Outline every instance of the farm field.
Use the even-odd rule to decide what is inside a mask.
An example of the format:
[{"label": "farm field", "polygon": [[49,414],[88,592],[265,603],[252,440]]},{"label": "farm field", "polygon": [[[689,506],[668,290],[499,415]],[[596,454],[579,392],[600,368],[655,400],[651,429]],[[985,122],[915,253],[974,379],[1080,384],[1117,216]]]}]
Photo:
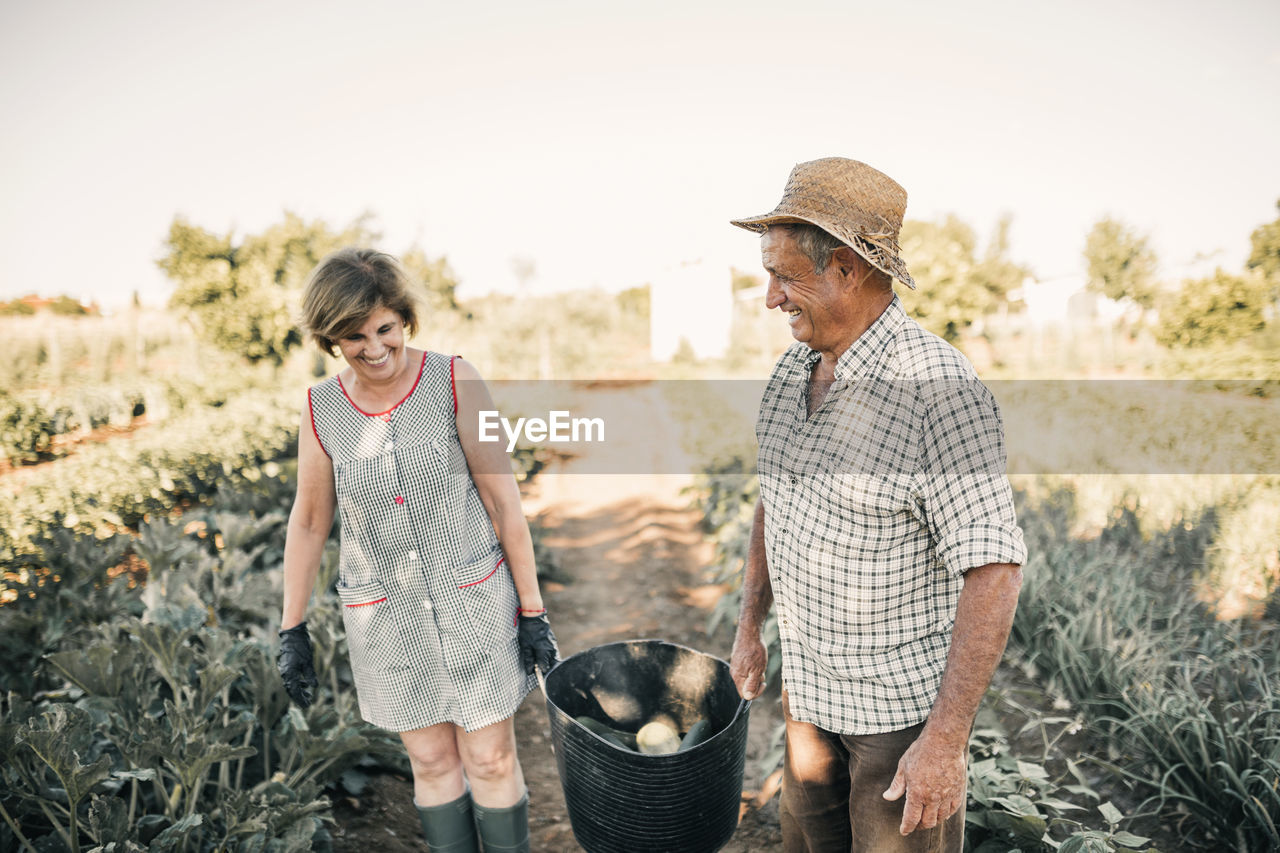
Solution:
[{"label": "farm field", "polygon": [[[1027,552],[1016,597],[1006,570],[969,574],[965,625],[1012,625],[998,666],[989,631],[957,646],[952,676],[982,660],[994,667],[969,731],[963,853],[1280,853],[1280,157],[1280,2],[1249,2],[1210,15],[1188,4],[933,3],[692,4],[263,4],[9,4],[0,35],[9,67],[0,84],[10,126],[0,267],[0,853],[425,853],[413,789],[435,787],[412,769],[400,736],[362,720],[360,698],[411,719],[408,656],[453,670],[437,700],[491,706],[457,671],[510,667],[469,653],[496,625],[542,633],[508,609],[510,556],[530,607],[525,533],[506,474],[514,473],[549,620],[565,653],[624,681],[563,703],[614,730],[589,739],[530,692],[515,715],[535,852],[581,853],[565,797],[603,795],[593,806],[672,829],[649,853],[697,853],[694,829],[671,819],[719,798],[730,853],[781,851],[781,632],[812,651],[818,669],[883,681],[851,716],[915,722],[929,709],[903,692],[924,677],[910,661],[948,644],[945,602],[905,604],[891,557],[980,562],[952,526],[990,506],[965,480],[1008,481]],[[753,514],[769,485],[755,434],[762,396],[783,356],[818,359],[795,391],[825,398],[817,419],[789,413],[828,453],[781,446],[783,500],[768,507],[769,538],[808,566],[775,566],[811,612],[758,614],[769,663],[750,717],[721,726],[736,697],[722,681],[702,712],[649,706],[692,687],[684,651],[651,670],[638,649],[617,664],[604,643],[655,639],[731,658]],[[643,793],[590,747],[631,740],[647,722],[670,722],[694,752],[635,764]],[[281,637],[286,539],[297,503],[291,552],[315,578],[301,628]],[[715,757],[746,736],[741,799],[736,769],[658,773]],[[512,554],[463,560],[487,539],[486,513]],[[337,469],[335,511],[312,474],[351,451]],[[341,390],[326,384],[317,426],[308,390],[350,367]],[[552,694],[577,688],[577,666],[549,678]],[[470,473],[485,507],[454,505]],[[922,549],[905,555],[899,534],[919,522]],[[573,766],[566,795],[550,744]],[[486,802],[486,769],[472,765],[472,789]],[[305,594],[290,571],[288,621]],[[416,375],[405,348],[435,354]],[[643,853],[637,825],[617,853]]]},{"label": "farm field", "polygon": [[[336,555],[326,559],[313,621],[323,681],[322,700],[304,713],[286,703],[273,663],[284,525],[292,496],[298,410],[306,384],[335,365],[296,355],[279,365],[245,366],[170,329],[161,316],[50,327],[22,317],[2,321],[23,346],[4,369],[5,461],[0,469],[0,711],[0,849],[89,849],[120,839],[118,850],[256,849],[274,838],[280,848],[421,850],[402,758],[388,736],[357,721],[332,592]],[[1013,478],[1030,553],[1014,636],[973,736],[968,830],[974,850],[1267,850],[1280,845],[1280,636],[1280,469],[1276,398],[1141,381],[1117,402],[1113,383],[993,382],[1006,413]],[[643,433],[626,453],[629,466],[524,445],[515,456],[555,625],[565,655],[620,638],[659,637],[728,657],[746,518],[754,497],[751,396],[766,368],[765,353],[731,363],[646,365],[633,321],[615,311],[582,309],[609,342],[529,372],[508,365],[539,365],[540,343],[509,364],[493,341],[466,324],[450,348],[473,354],[504,410],[543,404],[552,389],[579,405],[596,400]],[[741,824],[729,852],[776,849],[777,684],[753,708]],[[535,850],[577,851],[563,806],[540,698],[535,692],[516,717],[521,753],[532,795]],[[1118,456],[1112,431],[1081,429],[1099,414],[1127,443]],[[514,319],[512,307],[497,303],[479,310]]]}]

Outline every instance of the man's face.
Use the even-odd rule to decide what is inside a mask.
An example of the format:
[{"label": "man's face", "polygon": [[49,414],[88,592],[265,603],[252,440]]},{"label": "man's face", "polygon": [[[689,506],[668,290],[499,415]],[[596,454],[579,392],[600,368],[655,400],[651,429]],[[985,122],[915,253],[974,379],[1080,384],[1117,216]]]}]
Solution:
[{"label": "man's face", "polygon": [[769,277],[765,305],[770,309],[776,308],[788,314],[792,337],[818,351],[838,357],[849,345],[850,296],[837,263],[831,259],[823,273],[816,273],[809,259],[798,247],[789,230],[774,227],[767,230],[761,237],[762,264]]}]

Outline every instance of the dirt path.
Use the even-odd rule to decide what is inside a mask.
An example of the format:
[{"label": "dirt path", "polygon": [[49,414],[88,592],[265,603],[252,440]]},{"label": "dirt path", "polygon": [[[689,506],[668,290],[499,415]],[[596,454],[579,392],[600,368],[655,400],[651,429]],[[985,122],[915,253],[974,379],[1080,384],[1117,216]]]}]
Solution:
[{"label": "dirt path", "polygon": [[[539,475],[525,500],[525,511],[546,530],[546,543],[554,550],[568,583],[545,583],[543,592],[564,657],[601,644],[635,638],[660,638],[728,658],[732,637],[725,627],[709,638],[705,631],[708,616],[723,590],[707,583],[704,570],[712,554],[699,529],[700,514],[690,506],[689,477],[572,475],[557,465]],[[530,794],[533,850],[542,853],[568,853],[582,850],[573,837],[550,744],[547,714],[540,692],[532,693],[516,715],[516,727],[520,756]],[[335,852],[366,853],[376,846],[380,853],[425,850],[412,806],[411,782],[391,775],[379,777],[357,804],[340,803],[336,811]],[[757,765],[780,713],[775,695],[753,702],[744,789],[747,794],[738,831],[723,851],[731,853],[780,849],[775,799],[755,804],[762,782]]]}]

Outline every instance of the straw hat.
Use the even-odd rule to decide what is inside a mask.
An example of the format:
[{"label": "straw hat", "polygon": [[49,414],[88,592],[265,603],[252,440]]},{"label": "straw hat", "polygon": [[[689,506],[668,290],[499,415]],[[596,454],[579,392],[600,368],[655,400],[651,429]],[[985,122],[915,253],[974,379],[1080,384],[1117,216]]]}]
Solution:
[{"label": "straw hat", "polygon": [[886,175],[859,161],[844,158],[830,157],[797,164],[790,173],[782,199],[773,211],[761,216],[732,220],[731,224],[762,234],[770,224],[809,223],[817,226],[843,241],[873,266],[913,289],[915,283],[899,253],[898,237],[906,207],[907,195],[905,189]]}]

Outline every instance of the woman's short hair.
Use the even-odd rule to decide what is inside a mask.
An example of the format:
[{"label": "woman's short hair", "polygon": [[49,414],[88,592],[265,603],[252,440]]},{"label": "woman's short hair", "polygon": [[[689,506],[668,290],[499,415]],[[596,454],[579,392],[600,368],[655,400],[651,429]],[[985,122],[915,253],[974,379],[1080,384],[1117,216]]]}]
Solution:
[{"label": "woman's short hair", "polygon": [[355,333],[373,312],[380,308],[391,310],[401,316],[410,337],[417,329],[416,302],[409,277],[397,260],[391,255],[368,248],[346,247],[330,253],[312,271],[304,287],[301,324],[320,349],[334,356],[336,342]]}]

